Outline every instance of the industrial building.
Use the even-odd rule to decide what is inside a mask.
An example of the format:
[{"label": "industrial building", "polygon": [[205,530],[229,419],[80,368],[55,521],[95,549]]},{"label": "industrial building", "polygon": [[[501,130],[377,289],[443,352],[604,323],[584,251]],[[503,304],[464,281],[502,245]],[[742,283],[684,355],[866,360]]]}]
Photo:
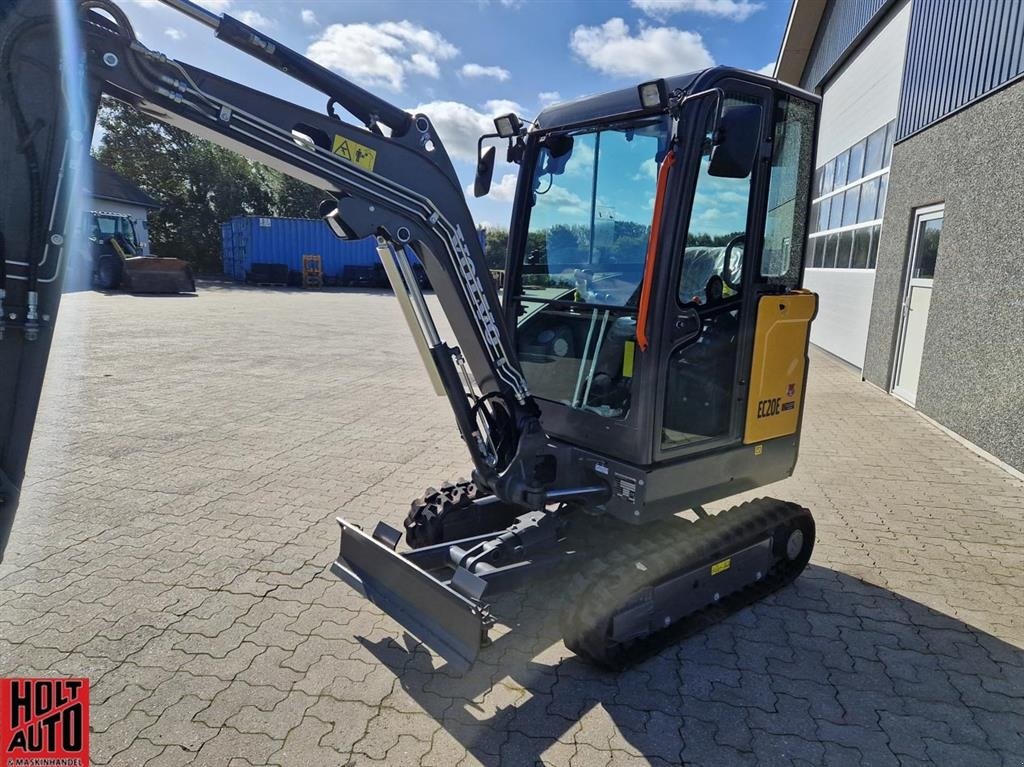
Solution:
[{"label": "industrial building", "polygon": [[812,331],[812,342],[860,369],[865,380],[893,394],[981,450],[1017,470],[1024,469],[1024,145],[1024,4],[1015,0],[794,0],[775,75],[823,96],[810,227],[810,253],[804,285],[820,294],[820,310]]}]

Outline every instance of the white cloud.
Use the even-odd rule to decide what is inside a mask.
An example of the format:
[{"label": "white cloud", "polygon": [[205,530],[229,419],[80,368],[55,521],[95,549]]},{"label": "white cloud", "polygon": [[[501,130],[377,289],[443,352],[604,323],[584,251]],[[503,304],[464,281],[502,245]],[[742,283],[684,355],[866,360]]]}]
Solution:
[{"label": "white cloud", "polygon": [[562,100],[561,94],[557,91],[546,91],[538,93],[538,99],[542,105],[546,105],[557,102]]},{"label": "white cloud", "polygon": [[494,132],[493,117],[511,111],[518,111],[522,108],[514,102],[503,100],[486,102],[482,111],[460,102],[448,101],[435,101],[419,105],[409,111],[413,113],[423,113],[429,117],[450,156],[475,163],[476,159],[477,141],[482,134]]},{"label": "white cloud", "polygon": [[764,7],[764,3],[745,0],[631,0],[631,5],[641,10],[648,15],[663,20],[674,13],[689,12],[730,19],[736,21],[744,21],[756,12]]},{"label": "white cloud", "polygon": [[423,74],[436,79],[440,77],[440,70],[436,60],[426,54],[421,52],[416,52],[410,58],[408,64],[409,71]]},{"label": "white cloud", "polygon": [[510,77],[510,71],[499,66],[486,66],[474,63],[467,63],[461,67],[459,71],[462,76],[467,77],[492,77],[502,82],[507,81]]},{"label": "white cloud", "polygon": [[592,177],[595,158],[595,154],[593,146],[589,143],[577,142],[572,151],[572,161],[566,166],[565,175],[569,177]]},{"label": "white cloud", "polygon": [[332,24],[307,48],[306,55],[318,63],[369,86],[382,86],[400,92],[404,88],[406,74],[412,72],[436,78],[440,75],[438,62],[452,58],[458,54],[458,49],[438,33],[404,20],[397,22],[342,24]]},{"label": "white cloud", "polygon": [[[509,173],[503,175],[500,181],[496,182],[492,182],[488,195],[489,199],[499,202],[512,202],[514,199],[517,180],[517,175]],[[474,195],[474,190],[473,185],[471,184],[466,187],[466,195]]]},{"label": "white cloud", "polygon": [[524,108],[516,101],[504,99],[493,99],[484,103],[484,111],[491,116],[496,116],[510,113],[514,113],[521,117],[524,115]]},{"label": "white cloud", "polygon": [[544,192],[547,207],[557,206],[556,210],[560,213],[570,216],[584,216],[589,215],[590,207],[590,200],[585,200],[575,193],[562,186],[553,185]]},{"label": "white cloud", "polygon": [[176,28],[172,27],[165,28],[164,34],[172,40],[179,41],[183,39],[185,35],[182,31]]},{"label": "white cloud", "polygon": [[637,173],[632,180],[639,181],[656,180],[658,173],[658,166],[654,158],[648,158],[642,162]]},{"label": "white cloud", "polygon": [[300,13],[301,19],[304,24],[311,26],[315,26],[319,23],[313,10],[309,9],[302,9]]},{"label": "white cloud", "polygon": [[198,4],[215,13],[223,13],[227,11],[232,4],[233,0],[197,0]]},{"label": "white cloud", "polygon": [[776,61],[772,61],[756,71],[761,74],[773,77],[777,63]]},{"label": "white cloud", "polygon": [[699,34],[671,27],[641,27],[635,36],[631,34],[629,27],[623,19],[615,17],[599,26],[577,26],[571,34],[570,47],[583,61],[596,70],[612,75],[642,77],[666,76],[706,68],[714,63]]},{"label": "white cloud", "polygon": [[253,10],[245,10],[238,12],[237,17],[239,21],[255,29],[270,29],[276,27],[276,22],[262,15],[259,11]]}]

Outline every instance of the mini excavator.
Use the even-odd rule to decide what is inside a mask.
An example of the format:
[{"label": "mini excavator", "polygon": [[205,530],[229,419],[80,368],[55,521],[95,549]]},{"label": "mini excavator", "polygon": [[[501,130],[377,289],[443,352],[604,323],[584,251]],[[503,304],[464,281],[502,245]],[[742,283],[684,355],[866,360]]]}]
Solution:
[{"label": "mini excavator", "polygon": [[[501,301],[453,165],[428,114],[410,114],[228,15],[215,14],[186,0],[162,2],[210,28],[217,38],[326,96],[321,113],[162,55],[139,42],[125,13],[109,0],[0,0],[0,119],[5,186],[1,189],[0,479],[4,542],[13,519],[75,223],[82,219],[76,193],[101,95],[126,103],[153,119],[192,132],[325,191],[319,215],[340,239],[373,238],[434,390],[449,402],[471,463],[471,479],[429,490],[412,504],[402,530],[382,522],[371,532],[340,519],[340,551],[332,570],[456,668],[468,668],[488,642],[494,594],[544,581],[565,596],[559,621],[566,646],[591,664],[617,669],[793,581],[810,559],[816,533],[810,511],[794,503],[762,497],[710,515],[703,506],[787,478],[797,460],[808,363],[808,336],[818,297],[802,288],[818,111],[817,97],[756,73],[720,66],[546,107],[532,123],[504,114],[479,142],[475,194],[488,193],[498,148],[519,167]],[[409,246],[423,263],[453,336],[443,339],[404,250]]]}]

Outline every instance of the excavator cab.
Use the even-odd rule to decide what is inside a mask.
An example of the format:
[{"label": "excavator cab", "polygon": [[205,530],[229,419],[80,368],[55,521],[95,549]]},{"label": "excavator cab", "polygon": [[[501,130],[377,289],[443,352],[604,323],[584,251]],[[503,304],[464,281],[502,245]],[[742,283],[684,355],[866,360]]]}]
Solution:
[{"label": "excavator cab", "polygon": [[[504,308],[520,362],[548,435],[644,470],[648,498],[642,508],[621,509],[628,522],[714,500],[789,475],[796,458],[808,329],[816,307],[815,297],[800,290],[817,107],[814,99],[765,78],[722,68],[657,82],[650,90],[677,94],[645,108],[634,88],[547,108],[526,135],[508,254]],[[677,470],[700,459],[701,473]]]}]

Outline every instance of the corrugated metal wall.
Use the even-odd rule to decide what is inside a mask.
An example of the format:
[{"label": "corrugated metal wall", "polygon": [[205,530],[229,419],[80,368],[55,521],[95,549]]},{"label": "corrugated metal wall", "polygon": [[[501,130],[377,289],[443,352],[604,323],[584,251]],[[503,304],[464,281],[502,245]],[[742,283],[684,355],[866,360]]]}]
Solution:
[{"label": "corrugated metal wall", "polygon": [[822,17],[815,43],[804,70],[801,86],[809,90],[817,88],[825,77],[864,30],[872,19],[893,0],[830,0]]},{"label": "corrugated metal wall", "polygon": [[324,275],[329,278],[338,277],[346,265],[368,266],[379,262],[373,237],[357,241],[340,241],[322,220],[250,216],[236,217],[221,225],[222,241],[222,260],[224,275],[243,281],[253,264],[285,264],[291,271],[302,272],[302,255],[318,254],[322,257]]},{"label": "corrugated metal wall", "polygon": [[913,0],[912,16],[896,140],[901,140],[965,106],[1024,73],[1024,4],[1019,0]]}]

